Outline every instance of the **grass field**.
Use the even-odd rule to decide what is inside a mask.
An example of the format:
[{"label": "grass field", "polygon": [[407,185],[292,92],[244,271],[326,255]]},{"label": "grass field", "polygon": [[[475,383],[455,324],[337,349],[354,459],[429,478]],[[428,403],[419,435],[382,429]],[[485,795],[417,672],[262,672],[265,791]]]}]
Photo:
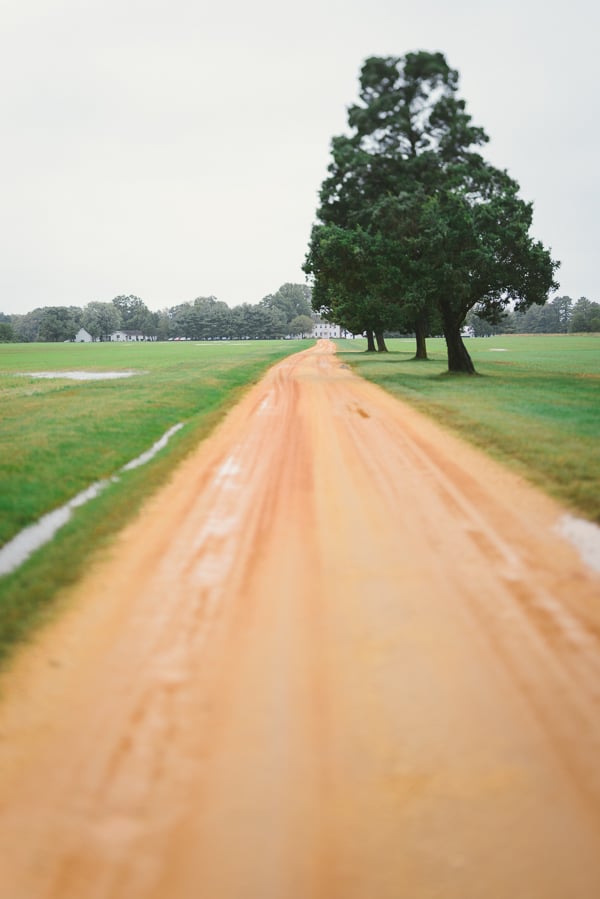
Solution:
[{"label": "grass field", "polygon": [[[0,658],[13,642],[27,633],[32,623],[48,614],[49,602],[60,588],[79,577],[92,551],[100,549],[140,506],[143,500],[166,479],[172,469],[208,432],[248,385],[256,381],[273,362],[313,344],[308,341],[246,341],[217,343],[49,344],[0,345],[0,546],[48,512],[62,505],[94,482],[109,477],[146,450],[170,428],[183,421],[184,426],[151,462],[125,475],[92,502],[81,508],[50,544],[38,551],[15,572],[0,578]],[[132,369],[141,374],[122,380],[77,381],[62,379],[41,380],[21,375],[25,372],[70,370],[119,371]]]},{"label": "grass field", "polygon": [[340,357],[360,374],[414,405],[525,476],[590,520],[600,523],[600,335],[510,336],[465,340],[479,375],[475,377],[448,374],[445,346],[443,339],[428,339],[429,362],[414,362],[414,340],[388,340],[389,354],[365,354],[366,341],[338,341]]}]

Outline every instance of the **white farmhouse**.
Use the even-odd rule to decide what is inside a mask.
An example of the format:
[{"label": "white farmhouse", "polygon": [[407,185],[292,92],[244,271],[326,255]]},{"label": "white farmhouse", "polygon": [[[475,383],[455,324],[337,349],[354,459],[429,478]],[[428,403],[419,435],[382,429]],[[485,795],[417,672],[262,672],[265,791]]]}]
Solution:
[{"label": "white farmhouse", "polygon": [[110,334],[110,341],[120,342],[137,341],[141,341],[146,339],[143,332],[134,330],[118,330]]},{"label": "white farmhouse", "polygon": [[93,342],[93,339],[90,333],[84,328],[80,328],[75,336],[74,341],[77,342]]}]

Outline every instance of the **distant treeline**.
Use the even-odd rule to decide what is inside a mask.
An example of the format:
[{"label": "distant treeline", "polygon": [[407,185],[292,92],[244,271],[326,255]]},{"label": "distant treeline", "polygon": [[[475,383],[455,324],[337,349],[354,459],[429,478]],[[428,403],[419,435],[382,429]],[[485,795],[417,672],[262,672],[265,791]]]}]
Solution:
[{"label": "distant treeline", "polygon": [[232,308],[212,296],[202,297],[155,312],[150,311],[142,299],[133,295],[120,295],[108,302],[93,301],[82,307],[46,306],[22,315],[9,315],[0,313],[0,342],[62,342],[74,340],[78,331],[83,327],[95,340],[108,340],[113,333],[119,330],[136,332],[144,338],[166,340],[175,338],[204,339],[273,339],[289,336],[303,336],[312,333],[311,306],[311,290],[307,285],[286,283],[274,293],[266,296],[257,304],[246,303]]},{"label": "distant treeline", "polygon": [[[201,339],[274,339],[290,336],[307,336],[312,332],[311,309],[311,288],[305,285],[287,283],[255,304],[246,303],[232,308],[213,297],[202,297],[152,313],[138,296],[121,295],[108,302],[91,302],[83,307],[43,306],[23,315],[0,314],[0,342],[61,342],[73,340],[82,326],[97,340],[106,340],[117,330],[135,331],[149,339],[166,340],[177,338]],[[576,301],[567,296],[559,296],[542,305],[534,305],[522,313],[506,311],[494,325],[470,311],[465,323],[476,337],[510,333],[571,333],[600,332],[600,304],[583,297]]]},{"label": "distant treeline", "polygon": [[518,333],[571,333],[600,332],[600,304],[583,297],[574,302],[569,296],[560,296],[552,299],[544,305],[533,305],[524,312],[506,311],[496,324],[492,324],[480,318],[473,312],[468,314],[466,324],[473,329],[474,336],[490,336],[495,334]]}]

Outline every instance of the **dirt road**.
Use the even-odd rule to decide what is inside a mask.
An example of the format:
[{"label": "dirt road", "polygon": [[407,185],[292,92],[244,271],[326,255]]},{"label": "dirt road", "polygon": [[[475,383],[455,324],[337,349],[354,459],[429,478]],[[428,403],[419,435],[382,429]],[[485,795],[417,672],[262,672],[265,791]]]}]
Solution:
[{"label": "dirt road", "polygon": [[293,356],[272,369],[118,540],[113,550],[78,587],[64,616],[25,652],[0,685],[0,894],[3,899],[494,899],[598,899],[600,891],[600,580],[554,530],[561,508],[410,409],[358,378],[336,360],[331,343],[321,342],[315,350]]}]

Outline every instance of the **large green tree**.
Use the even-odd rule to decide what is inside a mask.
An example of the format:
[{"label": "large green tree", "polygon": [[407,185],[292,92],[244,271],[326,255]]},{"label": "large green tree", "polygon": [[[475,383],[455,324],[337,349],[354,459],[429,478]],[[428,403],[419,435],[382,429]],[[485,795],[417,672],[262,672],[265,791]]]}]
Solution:
[{"label": "large green tree", "polygon": [[290,327],[290,334],[293,336],[306,337],[310,337],[313,331],[314,325],[313,319],[309,316],[304,315],[300,315],[291,320]]},{"label": "large green tree", "polygon": [[232,308],[232,324],[233,336],[237,339],[273,339],[281,337],[286,333],[287,327],[281,314],[277,309],[273,309],[261,304],[251,304],[245,303]]},{"label": "large green tree", "polygon": [[285,336],[289,331],[289,327],[293,319],[299,316],[309,316],[311,312],[311,288],[307,285],[286,282],[275,293],[266,295],[261,301],[259,305],[264,307],[275,315],[273,321],[281,323],[276,336]]},{"label": "large green tree", "polygon": [[37,340],[51,342],[73,341],[82,323],[82,310],[77,307],[42,307]]},{"label": "large green tree", "polygon": [[0,320],[0,343],[8,343],[14,341],[14,330],[12,325],[10,321]]},{"label": "large green tree", "polygon": [[570,332],[600,332],[600,304],[589,300],[585,297],[580,297],[573,307],[569,328]]},{"label": "large green tree", "polygon": [[440,313],[448,354],[449,371],[474,373],[474,366],[460,334],[468,312],[472,309],[482,318],[493,322],[498,321],[504,310],[511,305],[518,312],[534,304],[544,304],[550,290],[558,288],[553,276],[556,266],[543,246],[529,235],[532,217],[532,207],[517,196],[518,186],[504,173],[495,173],[501,177],[488,180],[489,171],[485,171],[483,180],[487,182],[487,190],[475,190],[473,183],[469,194],[462,190],[440,191],[431,198],[424,209],[422,239],[425,273],[424,290],[429,301],[435,304]]},{"label": "large green tree", "polygon": [[141,332],[145,336],[153,336],[156,334],[158,319],[148,308],[142,299],[134,295],[120,295],[112,299],[112,303],[119,312],[120,323],[120,327],[126,330]]},{"label": "large green tree", "polygon": [[[365,232],[371,236],[370,271],[364,271],[364,280],[368,285],[368,303],[354,271],[340,268],[337,289],[344,294],[346,306],[354,293],[355,307],[369,310],[369,315],[394,329],[414,331],[417,339],[417,358],[426,358],[425,338],[436,315],[423,288],[422,246],[418,238],[423,205],[434,182],[442,150],[446,155],[453,146],[456,157],[464,153],[465,147],[486,140],[483,131],[471,127],[459,104],[455,104],[451,139],[449,118],[458,76],[447,64],[442,54],[419,52],[400,58],[369,58],[361,70],[359,103],[350,108],[348,118],[352,134],[335,137],[332,142],[332,160],[320,193],[319,223],[313,230],[305,270],[315,278],[313,305],[332,317],[336,314],[323,303],[313,265],[312,250],[321,243],[320,262],[325,265],[323,247],[332,246],[330,226],[335,225],[348,231],[348,240],[356,242],[356,256],[364,254]],[[369,321],[363,320],[361,330],[371,330]],[[336,286],[330,278],[330,294],[336,293]]]},{"label": "large green tree", "polygon": [[[327,260],[328,251],[336,258],[340,236],[331,241],[331,225],[347,232],[347,241],[359,247],[367,233],[372,249],[364,275],[371,303],[379,306],[383,319],[411,326],[418,338],[418,355],[424,356],[424,338],[430,320],[439,319],[447,342],[449,370],[473,372],[473,364],[460,335],[468,310],[475,308],[480,317],[495,320],[510,303],[522,309],[534,303],[542,303],[556,286],[553,275],[557,266],[543,246],[530,238],[531,206],[518,197],[518,186],[506,173],[487,164],[477,149],[488,140],[483,130],[474,126],[458,93],[458,73],[448,65],[442,53],[420,52],[400,57],[371,57],[361,69],[359,100],[348,112],[350,134],[333,138],[330,170],[320,192],[319,222],[313,229],[305,269],[314,281],[314,305],[327,312],[336,293],[361,304],[357,294],[366,290],[354,272],[338,266],[338,276],[333,275],[337,259]],[[327,290],[320,290],[319,280],[327,270]]]},{"label": "large green tree", "polygon": [[359,226],[343,228],[335,224],[315,226],[312,234],[311,245],[305,266],[314,278],[313,307],[324,313],[325,317],[353,333],[367,333],[368,349],[374,352],[376,338],[381,349],[385,349],[384,331],[394,326],[393,307],[383,302],[379,279],[379,264],[385,254],[381,252],[381,235],[372,234]]},{"label": "large green tree", "polygon": [[44,308],[37,308],[32,311],[21,315],[17,315],[13,316],[13,325],[15,340],[18,342],[34,342],[38,340],[39,331],[44,312]]},{"label": "large green tree", "polygon": [[118,309],[113,303],[109,303],[97,301],[92,301],[83,309],[83,325],[93,338],[100,340],[108,340],[112,332],[116,331],[121,325],[120,314]]},{"label": "large green tree", "polygon": [[508,325],[514,333],[567,333],[572,313],[572,299],[567,296],[557,296],[543,306],[533,305],[523,312],[509,315],[500,323],[504,331]]}]

